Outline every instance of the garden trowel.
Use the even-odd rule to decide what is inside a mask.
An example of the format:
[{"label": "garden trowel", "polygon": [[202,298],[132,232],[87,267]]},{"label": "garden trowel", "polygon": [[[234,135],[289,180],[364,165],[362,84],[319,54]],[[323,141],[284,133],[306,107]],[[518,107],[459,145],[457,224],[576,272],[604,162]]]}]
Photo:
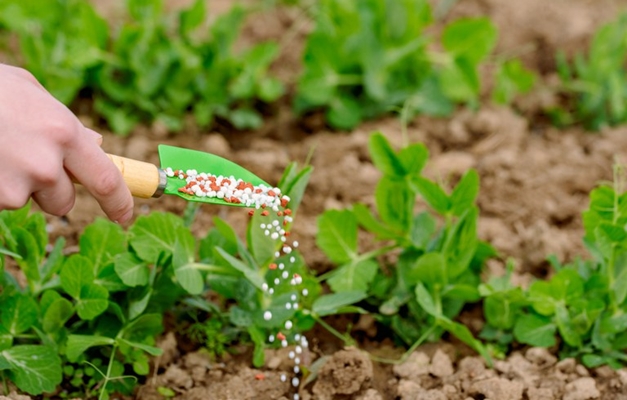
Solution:
[{"label": "garden trowel", "polygon": [[165,171],[168,167],[173,169],[186,171],[191,169],[216,175],[222,175],[226,177],[232,176],[257,186],[262,184],[270,188],[270,185],[254,174],[242,167],[231,161],[216,155],[189,149],[165,145],[159,145],[158,150],[161,164],[160,168],[151,163],[144,162],[108,154],[110,158],[121,172],[133,196],[140,198],[160,197],[163,193],[178,196],[190,201],[242,207],[244,204],[231,203],[219,198],[200,197],[180,192],[179,189],[186,184],[185,180],[174,177],[168,177]]}]

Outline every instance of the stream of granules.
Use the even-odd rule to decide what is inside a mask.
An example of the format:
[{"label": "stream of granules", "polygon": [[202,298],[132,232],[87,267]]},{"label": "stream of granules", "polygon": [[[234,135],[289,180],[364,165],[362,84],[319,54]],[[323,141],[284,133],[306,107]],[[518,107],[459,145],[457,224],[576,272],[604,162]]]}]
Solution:
[{"label": "stream of granules", "polygon": [[[290,198],[282,194],[279,188],[262,185],[254,185],[232,176],[227,177],[205,173],[199,173],[195,170],[184,171],[165,168],[166,176],[175,177],[186,181],[186,185],[180,188],[179,191],[193,196],[223,199],[227,203],[242,204],[252,209],[247,212],[251,217],[258,211],[262,217],[268,217],[268,221],[261,223],[258,227],[275,242],[280,242],[280,250],[275,252],[275,259],[279,259],[283,255],[289,256],[288,262],[272,263],[268,266],[272,272],[268,274],[269,280],[263,283],[262,289],[268,296],[272,296],[281,285],[289,285],[294,288],[294,292],[284,306],[288,310],[298,310],[300,306],[298,301],[301,296],[306,297],[308,293],[307,289],[301,287],[303,281],[301,276],[293,271],[293,265],[297,259],[290,253],[299,246],[297,241],[287,241],[291,233],[285,229],[292,221],[292,212],[288,207]],[[293,363],[291,379],[285,372],[280,375],[281,382],[291,380],[291,384],[295,391],[299,389],[301,372],[302,354],[308,346],[307,338],[295,330],[292,320],[287,320],[281,330],[269,335],[268,343],[279,343],[282,348],[294,345],[294,349],[289,351],[288,356]],[[262,316],[267,322],[273,318],[272,312],[268,310]],[[293,400],[299,400],[299,393],[293,393]]]}]

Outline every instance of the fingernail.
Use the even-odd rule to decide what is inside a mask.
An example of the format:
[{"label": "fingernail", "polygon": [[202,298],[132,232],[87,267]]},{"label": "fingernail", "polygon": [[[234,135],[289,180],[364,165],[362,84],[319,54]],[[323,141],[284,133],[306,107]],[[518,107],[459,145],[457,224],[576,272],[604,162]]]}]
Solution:
[{"label": "fingernail", "polygon": [[103,136],[97,132],[89,128],[85,128],[85,129],[88,133],[89,134],[94,137],[94,140],[100,145],[102,144],[103,140]]}]

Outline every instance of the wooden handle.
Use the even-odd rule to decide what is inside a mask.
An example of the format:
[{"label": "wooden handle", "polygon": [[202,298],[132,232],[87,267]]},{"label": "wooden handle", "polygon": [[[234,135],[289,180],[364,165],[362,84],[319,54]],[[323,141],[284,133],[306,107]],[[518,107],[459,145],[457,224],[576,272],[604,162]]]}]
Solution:
[{"label": "wooden handle", "polygon": [[153,164],[109,154],[107,155],[120,171],[133,196],[143,198],[159,197],[163,192],[165,185],[166,178],[164,173]]}]

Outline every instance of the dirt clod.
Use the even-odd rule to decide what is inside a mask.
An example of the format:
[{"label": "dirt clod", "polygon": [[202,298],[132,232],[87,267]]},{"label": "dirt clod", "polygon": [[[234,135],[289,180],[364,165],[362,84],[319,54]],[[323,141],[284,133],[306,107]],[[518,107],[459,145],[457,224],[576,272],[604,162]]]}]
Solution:
[{"label": "dirt clod", "polygon": [[424,375],[429,373],[430,366],[430,362],[429,357],[425,353],[417,351],[411,354],[406,361],[393,367],[393,372],[400,378],[412,380],[417,380],[420,375]]},{"label": "dirt clod", "polygon": [[528,388],[527,392],[527,396],[529,400],[552,400],[554,399],[553,392],[551,389],[545,388],[537,388],[531,387],[533,388]]},{"label": "dirt clod", "polygon": [[188,371],[184,370],[180,367],[176,365],[170,365],[167,369],[164,375],[159,376],[162,378],[164,385],[185,389],[190,389],[193,385],[193,380]]},{"label": "dirt clod", "polygon": [[338,395],[357,395],[361,390],[368,389],[373,377],[373,367],[368,355],[361,351],[354,348],[347,348],[347,349],[337,352],[329,359],[321,369],[318,377],[313,387],[312,391],[316,399],[322,400],[329,399],[336,399]]},{"label": "dirt clod", "polygon": [[441,350],[437,349],[431,361],[429,372],[433,375],[437,377],[444,377],[452,375],[454,371],[453,365],[448,355]]},{"label": "dirt clod", "polygon": [[525,356],[528,360],[537,366],[541,368],[553,365],[557,362],[557,358],[552,354],[545,348],[534,347],[526,350]]},{"label": "dirt clod", "polygon": [[513,381],[503,378],[497,377],[475,382],[469,387],[469,394],[474,396],[478,395],[482,395],[490,399],[499,399],[518,400],[522,399],[523,391],[523,384],[518,381]]},{"label": "dirt clod", "polygon": [[370,389],[366,390],[364,394],[357,397],[356,400],[383,400],[383,398],[379,392],[375,389]]},{"label": "dirt clod", "polygon": [[564,395],[563,400],[583,400],[596,399],[600,397],[600,393],[596,386],[594,379],[589,377],[583,377],[571,382],[566,385],[566,391]]}]

